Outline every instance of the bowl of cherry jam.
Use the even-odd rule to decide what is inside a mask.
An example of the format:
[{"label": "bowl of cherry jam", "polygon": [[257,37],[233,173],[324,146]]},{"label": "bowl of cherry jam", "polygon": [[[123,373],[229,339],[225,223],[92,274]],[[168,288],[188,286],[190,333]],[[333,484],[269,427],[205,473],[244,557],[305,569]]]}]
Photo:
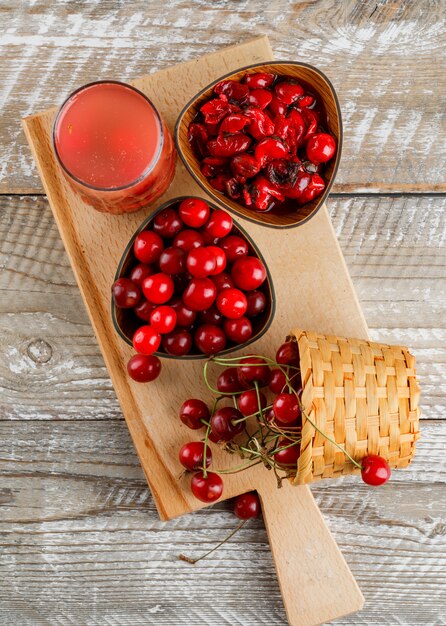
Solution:
[{"label": "bowl of cherry jam", "polygon": [[271,324],[274,313],[274,294],[271,276],[260,251],[243,228],[234,221],[228,212],[198,197],[180,197],[167,201],[145,220],[131,238],[120,260],[112,287],[111,313],[115,329],[124,341],[133,347],[139,356],[193,359],[205,358],[216,353],[223,354],[245,347],[263,335]]},{"label": "bowl of cherry jam", "polygon": [[340,162],[342,143],[342,123],[339,103],[334,89],[327,77],[317,69],[307,64],[295,62],[278,62],[250,65],[219,78],[196,95],[184,108],[176,122],[175,137],[178,152],[186,167],[198,183],[214,200],[246,219],[272,227],[285,228],[300,225],[312,217],[322,205],[331,188]]}]

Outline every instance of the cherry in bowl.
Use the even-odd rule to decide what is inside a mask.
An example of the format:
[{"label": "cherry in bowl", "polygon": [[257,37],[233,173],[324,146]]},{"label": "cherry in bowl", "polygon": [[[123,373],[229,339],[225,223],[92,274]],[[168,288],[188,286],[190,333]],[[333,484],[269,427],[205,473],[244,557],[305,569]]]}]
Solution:
[{"label": "cherry in bowl", "polygon": [[[244,229],[234,221],[229,213],[211,203],[195,196],[169,200],[146,219],[131,239],[120,261],[113,285],[112,314],[115,329],[128,344],[135,346],[134,336],[139,352],[167,358],[186,359],[206,358],[215,353],[227,353],[246,346],[260,337],[268,328],[272,320],[274,308],[274,293],[270,274],[260,251]],[[146,337],[149,327],[154,329],[154,337]],[[142,327],[146,327],[141,336],[136,333]]]}]

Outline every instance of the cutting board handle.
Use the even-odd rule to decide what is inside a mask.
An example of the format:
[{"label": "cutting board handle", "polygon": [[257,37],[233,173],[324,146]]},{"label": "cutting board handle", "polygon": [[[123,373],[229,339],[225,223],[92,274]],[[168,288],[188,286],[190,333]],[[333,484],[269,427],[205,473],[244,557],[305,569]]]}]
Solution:
[{"label": "cutting board handle", "polygon": [[288,619],[291,626],[314,626],[361,609],[364,602],[362,594],[347,564],[327,526],[309,488],[305,486],[291,486],[287,481],[283,482],[282,488],[278,489],[274,473],[265,471],[265,482],[257,489],[261,501],[263,514]]}]

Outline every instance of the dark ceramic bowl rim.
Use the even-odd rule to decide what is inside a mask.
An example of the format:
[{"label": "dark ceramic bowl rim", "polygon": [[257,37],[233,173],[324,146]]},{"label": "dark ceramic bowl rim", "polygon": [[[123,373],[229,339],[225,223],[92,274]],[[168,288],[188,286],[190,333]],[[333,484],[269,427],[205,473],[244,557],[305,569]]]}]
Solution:
[{"label": "dark ceramic bowl rim", "polygon": [[[267,319],[262,329],[248,341],[242,344],[227,348],[217,353],[219,355],[229,354],[245,348],[262,337],[270,327],[275,315],[276,309],[276,301],[274,287],[271,274],[268,266],[258,247],[249,234],[237,221],[233,220],[233,225],[242,233],[246,236],[249,244],[253,249],[266,268],[268,285],[270,296],[270,311]],[[122,269],[133,246],[134,241],[136,237],[154,218],[161,211],[188,198],[195,198],[204,199],[197,196],[190,195],[175,197],[165,202],[145,219],[131,237],[121,257],[115,274],[114,281],[120,278]],[[159,357],[181,361],[182,360],[198,360],[209,359],[211,355],[204,354],[177,356],[158,351],[153,354]],[[120,327],[116,318],[116,305],[111,297],[111,312],[112,320],[115,330],[119,335],[129,346],[133,346],[132,342],[123,332]],[[221,210],[216,204],[206,199],[207,204],[214,210]]]},{"label": "dark ceramic bowl rim", "polygon": [[[68,95],[58,110],[53,124],[52,133],[52,139],[53,149],[59,164],[68,177],[75,181],[83,187],[99,192],[107,193],[126,190],[131,188],[143,181],[153,170],[158,162],[164,145],[165,139],[163,127],[163,121],[158,111],[150,99],[141,91],[132,85],[121,81],[113,80],[98,80],[86,84],[79,87]],[[63,109],[70,99],[78,93],[88,88],[100,84],[113,84],[126,87],[134,91],[144,98],[144,99],[151,107],[159,124],[160,130],[160,141],[158,149],[151,162],[140,176],[129,184],[117,187],[97,187],[83,181],[70,172],[63,162],[59,154],[56,143],[56,127]]]},{"label": "dark ceramic bowl rim", "polygon": [[333,185],[339,166],[342,153],[343,137],[343,127],[341,111],[337,93],[328,77],[320,70],[313,65],[302,62],[277,60],[257,63],[241,67],[222,76],[212,82],[198,92],[182,109],[176,121],[174,132],[174,139],[177,151],[183,163],[198,185],[209,195],[209,191],[199,177],[195,174],[181,148],[179,138],[179,131],[183,117],[192,104],[198,99],[207,91],[221,81],[242,71],[270,65],[284,65],[304,67],[309,69],[320,75],[326,82],[330,88],[335,102],[339,120],[339,138],[336,158],[331,178],[322,195],[318,199],[319,201],[317,205],[309,215],[298,222],[293,224],[283,225],[266,223],[259,219],[238,212],[225,202],[224,198],[220,199],[212,196],[213,200],[220,203],[225,209],[243,219],[269,228],[282,229],[296,228],[303,225],[316,215],[324,203]]}]

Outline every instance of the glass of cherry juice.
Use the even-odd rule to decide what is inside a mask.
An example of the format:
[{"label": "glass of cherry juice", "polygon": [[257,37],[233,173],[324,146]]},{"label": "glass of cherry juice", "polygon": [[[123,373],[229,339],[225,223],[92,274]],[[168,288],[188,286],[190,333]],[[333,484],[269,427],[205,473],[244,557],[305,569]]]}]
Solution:
[{"label": "glass of cherry juice", "polygon": [[136,211],[157,199],[166,191],[174,175],[176,153],[170,132],[150,100],[141,92],[132,86],[116,81],[100,81],[83,86],[70,95],[59,110],[53,127],[53,140],[55,153],[65,175],[72,187],[79,192],[84,201],[100,211],[117,214]]}]

